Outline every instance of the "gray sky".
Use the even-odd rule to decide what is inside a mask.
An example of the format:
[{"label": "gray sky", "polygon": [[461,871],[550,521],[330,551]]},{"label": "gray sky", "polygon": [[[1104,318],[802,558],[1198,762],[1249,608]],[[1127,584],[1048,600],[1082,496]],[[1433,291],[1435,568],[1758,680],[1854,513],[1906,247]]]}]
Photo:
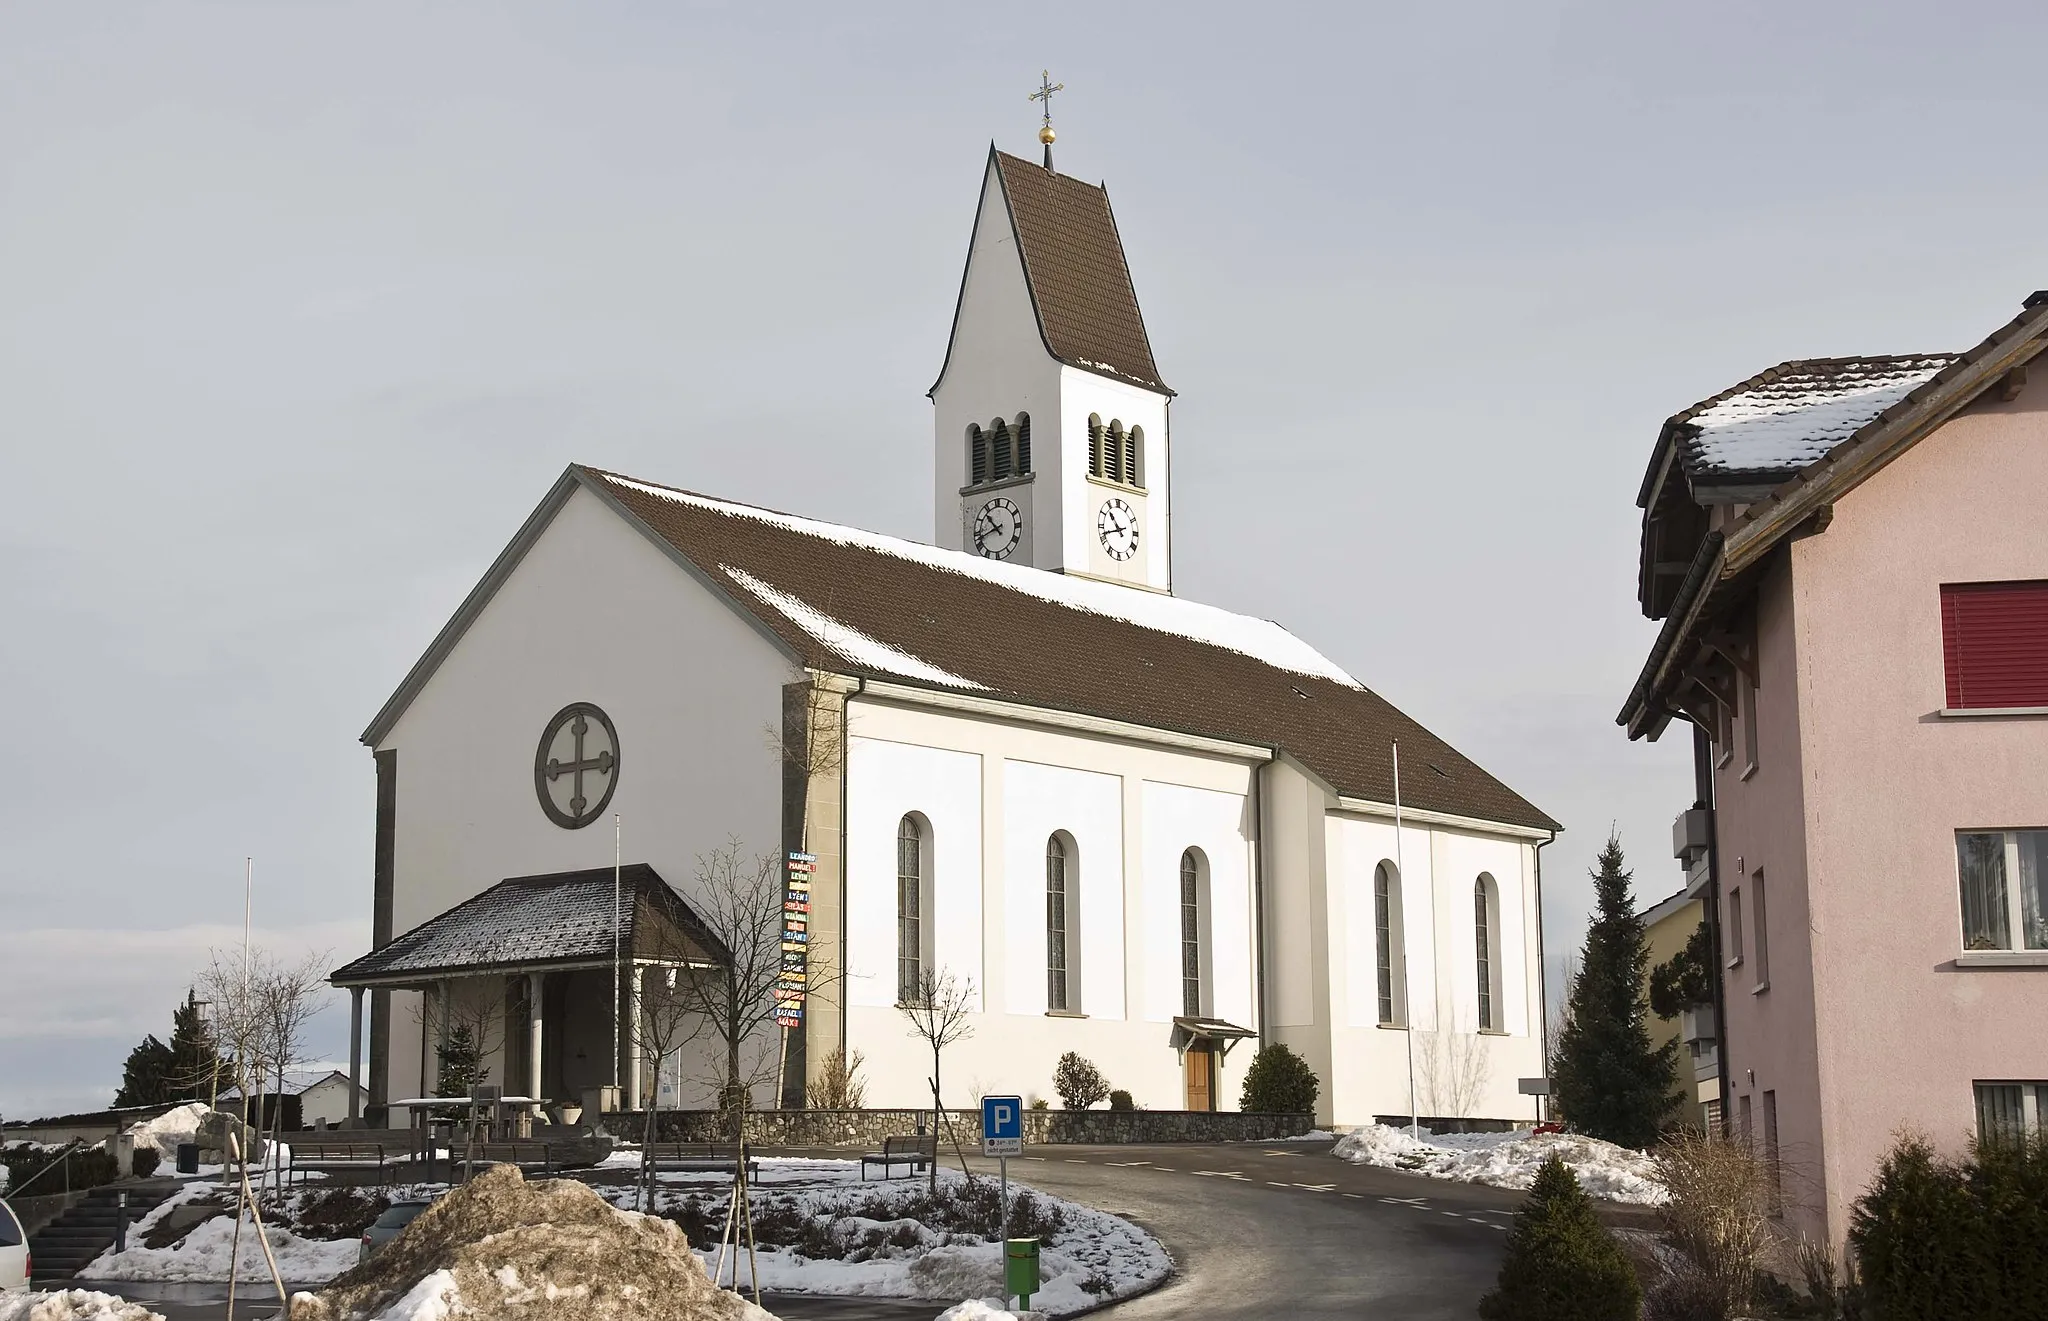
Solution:
[{"label": "gray sky", "polygon": [[[1784,357],[1966,347],[2048,280],[2040,245],[2044,13],[2038,6],[1511,4],[1432,6],[1040,3],[1032,6],[64,4],[0,6],[0,432],[10,483],[0,540],[0,672],[13,728],[0,802],[0,1109],[9,1116],[105,1102],[130,1044],[157,1030],[207,946],[240,938],[241,858],[255,855],[258,939],[352,956],[367,944],[373,771],[359,731],[560,469],[571,459],[925,540],[931,536],[929,385],[940,363],[987,142],[1030,152],[1040,66],[1068,85],[1056,105],[1062,170],[1109,184],[1175,412],[1178,585],[1185,595],[1280,619],[1568,825],[1545,861],[1550,952],[1580,939],[1591,854],[1616,822],[1650,901],[1676,886],[1667,825],[1690,794],[1684,739],[1632,747],[1611,722],[1653,634],[1633,603],[1634,492],[1662,417]],[[320,1044],[341,1050],[345,1014],[326,1014]]]}]

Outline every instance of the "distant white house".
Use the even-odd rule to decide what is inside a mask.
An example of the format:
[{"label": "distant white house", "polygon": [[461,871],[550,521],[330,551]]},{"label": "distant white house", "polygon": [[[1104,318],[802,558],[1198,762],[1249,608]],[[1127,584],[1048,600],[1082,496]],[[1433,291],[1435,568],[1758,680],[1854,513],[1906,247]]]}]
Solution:
[{"label": "distant white house", "polygon": [[[339,1069],[305,1071],[286,1071],[282,1093],[299,1096],[301,1104],[301,1121],[306,1127],[337,1126],[351,1116],[349,1077]],[[220,1095],[222,1105],[239,1098],[240,1090],[230,1088]],[[358,1087],[358,1112],[362,1101],[367,1099],[367,1090]]]}]

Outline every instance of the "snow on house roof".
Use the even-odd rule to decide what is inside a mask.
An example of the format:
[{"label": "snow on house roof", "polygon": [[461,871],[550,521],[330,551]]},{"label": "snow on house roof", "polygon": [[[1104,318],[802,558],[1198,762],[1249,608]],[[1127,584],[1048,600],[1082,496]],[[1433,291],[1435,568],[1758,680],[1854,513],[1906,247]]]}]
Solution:
[{"label": "snow on house roof", "polygon": [[1401,743],[1403,800],[1409,807],[1547,831],[1557,827],[1550,818],[1278,624],[1172,596],[1023,566],[731,502],[585,467],[572,467],[569,474],[616,504],[784,643],[803,665],[829,672],[988,695],[1013,702],[1247,744],[1284,749],[1342,794],[1384,803],[1392,800],[1391,743]]},{"label": "snow on house roof", "polygon": [[1777,365],[1672,417],[1670,425],[1680,431],[1680,452],[1688,474],[1696,480],[1789,476],[1821,458],[1959,358],[1955,353],[1851,358],[1795,360]]}]

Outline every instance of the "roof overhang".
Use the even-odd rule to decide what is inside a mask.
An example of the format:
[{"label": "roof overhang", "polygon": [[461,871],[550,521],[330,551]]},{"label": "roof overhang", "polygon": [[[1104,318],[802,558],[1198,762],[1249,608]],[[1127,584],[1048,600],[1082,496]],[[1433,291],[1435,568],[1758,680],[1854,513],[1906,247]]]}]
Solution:
[{"label": "roof overhang", "polygon": [[1224,1056],[1238,1041],[1256,1038],[1258,1034],[1256,1030],[1245,1028],[1224,1020],[1199,1016],[1176,1016],[1173,1020],[1171,1043],[1175,1050],[1184,1051],[1200,1043],[1215,1043],[1221,1045]]},{"label": "roof overhang", "polygon": [[[582,958],[562,960],[518,960],[460,964],[371,975],[347,975],[341,970],[329,978],[330,984],[342,989],[430,989],[445,981],[482,977],[590,970],[607,970],[615,965],[610,958]],[[623,955],[618,964],[642,967],[711,968],[718,966],[714,961],[696,959],[670,959]]]}]

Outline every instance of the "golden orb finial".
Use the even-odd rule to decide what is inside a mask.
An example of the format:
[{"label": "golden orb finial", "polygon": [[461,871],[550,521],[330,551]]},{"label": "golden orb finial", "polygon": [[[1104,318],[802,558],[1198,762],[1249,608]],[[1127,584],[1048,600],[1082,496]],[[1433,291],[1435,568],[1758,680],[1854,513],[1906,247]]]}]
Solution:
[{"label": "golden orb finial", "polygon": [[1056,133],[1050,125],[1046,124],[1039,131],[1038,138],[1044,145],[1051,145],[1056,139]]}]

